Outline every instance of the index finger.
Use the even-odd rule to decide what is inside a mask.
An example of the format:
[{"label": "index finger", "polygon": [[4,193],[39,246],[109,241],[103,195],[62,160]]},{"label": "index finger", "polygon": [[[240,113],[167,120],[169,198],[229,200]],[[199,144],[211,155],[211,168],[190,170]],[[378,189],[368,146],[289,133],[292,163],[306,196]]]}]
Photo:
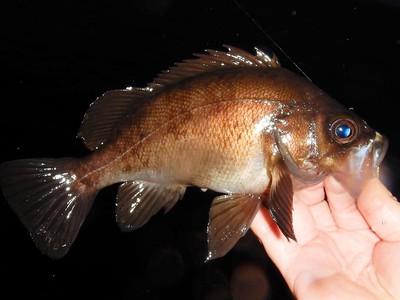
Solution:
[{"label": "index finger", "polygon": [[325,187],[330,209],[331,211],[337,227],[343,229],[352,231],[357,230],[367,229],[368,225],[365,220],[363,216],[361,215],[356,203],[356,199],[352,196],[348,192],[341,183],[332,176],[328,176],[325,181]]}]

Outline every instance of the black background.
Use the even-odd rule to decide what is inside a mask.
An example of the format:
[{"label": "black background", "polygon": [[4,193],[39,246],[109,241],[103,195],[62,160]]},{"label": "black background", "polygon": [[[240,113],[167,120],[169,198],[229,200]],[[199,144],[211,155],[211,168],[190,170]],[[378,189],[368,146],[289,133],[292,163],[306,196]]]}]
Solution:
[{"label": "black background", "polygon": [[[121,1],[1,1],[0,60],[1,113],[0,124],[1,136],[0,161],[20,158],[78,156],[86,155],[87,151],[76,136],[83,115],[90,103],[107,90],[123,88],[133,85],[143,86],[162,70],[183,59],[192,57],[192,53],[201,53],[207,48],[223,50],[222,44],[228,44],[252,51],[254,46],[275,52],[284,66],[297,72],[301,69],[316,84],[346,106],[351,107],[373,127],[390,138],[390,147],[382,168],[387,186],[398,197],[398,185],[400,139],[398,117],[400,51],[400,5],[395,1],[260,1],[181,1],[175,0]],[[28,234],[2,197],[0,201],[1,254],[0,263],[0,294],[33,299],[66,299],[78,296],[109,299],[230,299],[240,285],[240,272],[249,278],[260,270],[266,275],[259,280],[265,283],[268,277],[271,299],[291,299],[291,294],[255,237],[250,231],[230,253],[220,259],[204,264],[203,260],[206,254],[206,229],[209,205],[215,195],[211,191],[205,193],[190,187],[183,200],[168,213],[155,215],[149,223],[135,232],[121,233],[115,223],[114,210],[116,186],[110,186],[100,193],[69,254],[61,260],[53,261],[39,253]],[[253,267],[253,273],[245,273],[243,266]]]}]

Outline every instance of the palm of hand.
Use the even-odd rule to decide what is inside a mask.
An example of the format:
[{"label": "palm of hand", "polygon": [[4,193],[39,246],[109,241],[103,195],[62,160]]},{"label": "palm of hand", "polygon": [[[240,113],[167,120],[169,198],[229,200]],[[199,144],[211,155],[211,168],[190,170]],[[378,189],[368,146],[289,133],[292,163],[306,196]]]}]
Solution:
[{"label": "palm of hand", "polygon": [[[330,177],[320,184],[303,190],[295,194],[293,219],[294,227],[298,242],[288,242],[277,230],[267,211],[263,209],[256,217],[252,226],[253,230],[263,243],[267,252],[280,270],[288,285],[296,296],[300,299],[356,299],[400,299],[400,258],[398,254],[400,250],[400,205],[377,179],[372,180],[367,185],[357,201],[347,193],[337,181]],[[328,202],[324,200],[325,196],[324,187]]]}]

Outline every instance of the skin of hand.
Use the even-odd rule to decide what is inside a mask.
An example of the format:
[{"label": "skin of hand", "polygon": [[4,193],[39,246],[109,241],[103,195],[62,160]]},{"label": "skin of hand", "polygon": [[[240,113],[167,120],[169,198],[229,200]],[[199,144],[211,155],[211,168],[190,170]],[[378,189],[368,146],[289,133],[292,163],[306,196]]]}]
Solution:
[{"label": "skin of hand", "polygon": [[357,199],[353,198],[334,177],[328,177],[321,183],[295,192],[293,206],[293,224],[298,243],[287,240],[279,231],[266,208],[262,208],[257,214],[251,227],[263,245],[267,253],[280,271],[296,299],[400,299],[400,204],[377,178],[368,181]]}]

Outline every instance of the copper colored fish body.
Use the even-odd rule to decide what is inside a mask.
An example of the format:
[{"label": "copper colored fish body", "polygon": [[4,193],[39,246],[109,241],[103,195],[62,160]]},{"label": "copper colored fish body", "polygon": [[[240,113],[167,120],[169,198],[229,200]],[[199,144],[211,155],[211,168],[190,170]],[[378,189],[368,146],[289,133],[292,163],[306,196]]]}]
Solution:
[{"label": "copper colored fish body", "polygon": [[266,201],[272,216],[285,236],[295,240],[292,224],[293,181],[308,185],[320,182],[328,174],[334,175],[346,185],[351,193],[357,196],[365,178],[374,177],[387,149],[387,140],[367,125],[363,120],[308,81],[292,72],[280,67],[277,57],[269,57],[260,50],[254,55],[233,47],[228,47],[228,52],[208,50],[208,54],[199,54],[197,59],[187,60],[161,74],[145,88],[132,88],[106,92],[89,107],[78,134],[92,153],[86,157],[54,159],[50,158],[19,160],[2,163],[0,169],[0,184],[9,203],[29,231],[38,248],[45,254],[54,258],[62,257],[68,252],[99,190],[114,183],[120,183],[116,203],[116,218],[121,230],[128,231],[141,227],[162,208],[168,212],[182,196],[187,186],[195,186],[212,190],[225,194],[214,199],[210,212],[208,231],[209,253],[207,260],[219,257],[228,252],[247,231],[262,201]]}]

